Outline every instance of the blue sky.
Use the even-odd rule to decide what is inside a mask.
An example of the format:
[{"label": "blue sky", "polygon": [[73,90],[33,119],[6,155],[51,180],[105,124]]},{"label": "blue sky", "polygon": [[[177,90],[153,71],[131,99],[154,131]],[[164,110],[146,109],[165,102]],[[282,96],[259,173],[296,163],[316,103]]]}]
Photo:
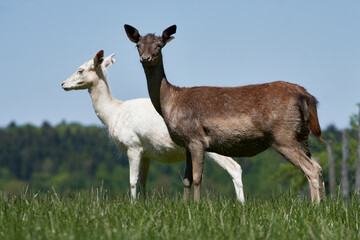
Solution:
[{"label": "blue sky", "polygon": [[348,126],[350,115],[359,111],[356,105],[360,100],[360,1],[309,0],[301,1],[270,0],[246,1],[90,1],[1,0],[0,5],[0,49],[1,53],[0,64],[2,86],[0,90],[0,127],[6,126],[12,121],[21,124],[30,123],[38,126],[45,120],[54,125],[62,121],[101,125],[94,112],[87,91],[75,91],[65,92],[60,85],[68,77],[84,62],[92,58],[98,50],[104,49],[106,56],[116,52],[116,63],[107,70],[112,94],[118,99],[125,100],[143,97],[148,97],[145,78],[134,44],[128,40],[123,28],[123,24],[129,24],[137,28],[141,34],[152,33],[161,34],[164,29],[173,24],[177,24],[177,32],[174,40],[163,49],[165,70],[170,83],[179,86],[198,86],[203,85],[226,86],[237,86],[282,80],[296,83],[303,86],[319,100],[319,118],[323,129],[332,123],[341,128]]}]

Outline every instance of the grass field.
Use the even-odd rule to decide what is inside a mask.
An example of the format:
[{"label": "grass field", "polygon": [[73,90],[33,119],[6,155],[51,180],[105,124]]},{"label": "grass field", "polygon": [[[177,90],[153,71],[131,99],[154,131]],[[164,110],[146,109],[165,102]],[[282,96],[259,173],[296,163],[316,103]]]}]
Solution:
[{"label": "grass field", "polygon": [[289,194],[278,195],[268,199],[248,199],[245,205],[238,204],[235,199],[212,196],[203,196],[200,202],[183,202],[180,195],[172,196],[165,196],[161,194],[154,194],[145,201],[139,201],[132,203],[128,195],[118,196],[110,196],[102,191],[86,192],[73,192],[64,196],[60,196],[55,191],[44,193],[25,193],[20,196],[10,196],[0,191],[0,239],[168,239],[360,239],[359,220],[360,208],[359,203],[355,198],[345,201],[338,199],[329,199],[318,205],[311,204],[307,199]]}]

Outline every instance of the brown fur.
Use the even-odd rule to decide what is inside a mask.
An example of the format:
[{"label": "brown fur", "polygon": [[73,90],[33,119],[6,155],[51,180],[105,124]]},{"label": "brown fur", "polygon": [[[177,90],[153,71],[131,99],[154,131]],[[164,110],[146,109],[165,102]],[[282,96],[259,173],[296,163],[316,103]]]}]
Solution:
[{"label": "brown fur", "polygon": [[324,187],[321,177],[321,168],[311,156],[308,146],[308,138],[310,130],[321,140],[321,131],[317,115],[317,100],[302,87],[295,84],[280,81],[276,82],[238,87],[201,87],[181,88],[171,85],[167,80],[164,72],[161,49],[167,43],[173,39],[171,35],[176,32],[176,26],[174,25],[165,30],[160,38],[153,35],[140,36],[137,30],[129,25],[125,25],[125,29],[130,40],[137,43],[140,58],[146,75],[150,97],[155,108],[163,117],[173,141],[187,150],[187,166],[183,185],[189,186],[193,181],[195,188],[194,193],[195,199],[199,199],[201,178],[203,169],[204,151],[208,151],[235,157],[253,156],[271,147],[280,153],[290,162],[303,171],[309,182],[312,200],[319,202],[324,193]]}]

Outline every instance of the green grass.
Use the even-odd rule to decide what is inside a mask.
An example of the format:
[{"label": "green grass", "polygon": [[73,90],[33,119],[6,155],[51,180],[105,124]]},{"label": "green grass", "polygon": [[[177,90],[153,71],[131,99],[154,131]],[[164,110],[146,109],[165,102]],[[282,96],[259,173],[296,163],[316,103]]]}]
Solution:
[{"label": "green grass", "polygon": [[314,205],[304,198],[288,195],[278,195],[268,199],[248,199],[245,205],[238,204],[235,199],[219,197],[204,194],[200,202],[183,202],[180,195],[172,196],[165,196],[161,194],[154,194],[145,201],[139,201],[132,203],[128,195],[112,196],[100,191],[90,192],[73,192],[65,196],[58,196],[55,191],[44,193],[25,193],[20,196],[8,195],[0,191],[0,239],[360,239],[359,220],[360,207],[358,201],[354,198],[348,201],[344,201],[340,199],[329,199],[318,205]]}]

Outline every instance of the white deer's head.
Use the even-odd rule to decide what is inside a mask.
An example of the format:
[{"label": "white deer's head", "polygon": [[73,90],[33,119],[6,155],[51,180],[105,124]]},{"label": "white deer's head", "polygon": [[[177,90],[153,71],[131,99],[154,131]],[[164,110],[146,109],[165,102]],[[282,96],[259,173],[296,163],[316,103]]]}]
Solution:
[{"label": "white deer's head", "polygon": [[109,56],[103,59],[104,54],[104,50],[101,50],[95,54],[94,58],[86,62],[78,68],[79,69],[61,84],[62,88],[67,91],[72,90],[89,89],[101,79],[106,79],[106,73],[104,68],[111,66],[115,61],[112,57],[116,54],[112,54]]}]

